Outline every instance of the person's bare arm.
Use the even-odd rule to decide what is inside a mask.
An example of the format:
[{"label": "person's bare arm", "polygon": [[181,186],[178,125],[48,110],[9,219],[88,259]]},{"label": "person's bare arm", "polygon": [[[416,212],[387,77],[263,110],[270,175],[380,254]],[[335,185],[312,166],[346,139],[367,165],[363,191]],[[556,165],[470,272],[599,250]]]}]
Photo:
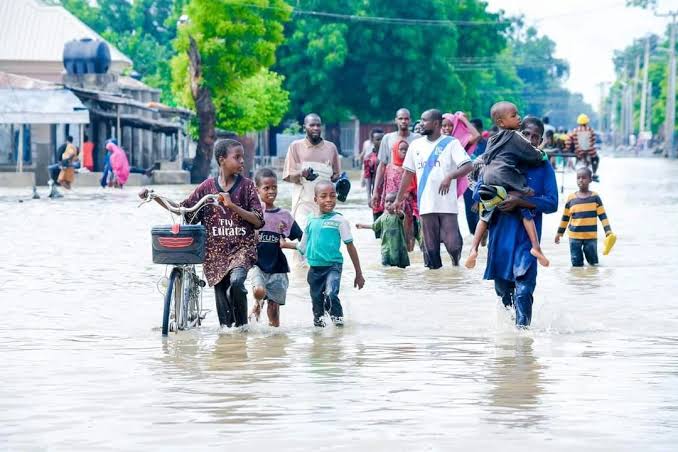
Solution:
[{"label": "person's bare arm", "polygon": [[355,225],[357,229],[373,229],[373,225],[369,224],[364,224],[358,223]]},{"label": "person's bare arm", "polygon": [[415,177],[415,173],[405,170],[403,174],[400,187],[394,203],[397,206],[399,206],[403,200],[407,191],[408,191],[414,177]]},{"label": "person's bare arm", "polygon": [[519,196],[509,194],[505,200],[496,207],[505,212],[511,211],[517,208],[521,208],[534,209],[536,205]]},{"label": "person's bare arm", "polygon": [[358,254],[354,244],[352,242],[347,244],[347,250],[353,264],[356,274],[354,282],[354,286],[361,290],[364,286],[365,281],[364,279],[361,268]]},{"label": "person's bare arm", "polygon": [[375,176],[374,187],[374,191],[372,197],[372,205],[377,204],[381,196],[381,191],[383,188],[383,180],[386,166],[383,162],[379,161],[376,172]]},{"label": "person's bare arm", "polygon": [[446,195],[449,191],[452,181],[460,177],[463,177],[470,173],[473,168],[473,163],[469,160],[469,161],[463,164],[458,168],[450,172],[441,183],[439,189],[439,194]]}]

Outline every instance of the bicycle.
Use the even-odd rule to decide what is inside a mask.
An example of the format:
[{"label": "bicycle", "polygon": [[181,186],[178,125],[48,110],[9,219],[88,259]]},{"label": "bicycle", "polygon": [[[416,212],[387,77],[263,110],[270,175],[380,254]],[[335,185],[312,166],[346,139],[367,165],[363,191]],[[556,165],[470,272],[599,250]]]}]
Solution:
[{"label": "bicycle", "polygon": [[[180,222],[167,226],[158,226],[151,228],[153,261],[157,264],[173,265],[164,297],[162,324],[162,335],[167,336],[170,331],[175,333],[199,326],[207,314],[202,309],[202,290],[207,283],[197,275],[196,265],[203,263],[205,255],[205,245],[206,231],[203,225],[190,224],[199,210],[210,204],[223,208],[220,204],[223,200],[222,195],[215,194],[207,195],[190,208],[180,206],[150,190],[142,190],[139,195],[142,200],[140,206],[154,200],[172,213],[180,216]],[[194,214],[190,221],[186,218],[189,214]]]}]

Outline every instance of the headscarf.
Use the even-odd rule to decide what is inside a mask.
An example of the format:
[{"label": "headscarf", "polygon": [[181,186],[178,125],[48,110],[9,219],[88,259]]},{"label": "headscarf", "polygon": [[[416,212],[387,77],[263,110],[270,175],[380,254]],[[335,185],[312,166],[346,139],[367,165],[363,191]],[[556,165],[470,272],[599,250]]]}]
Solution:
[{"label": "headscarf", "polygon": [[[401,168],[404,162],[404,158],[400,158],[399,149],[400,143],[404,142],[410,144],[405,140],[400,138],[394,145],[392,151],[392,161],[394,165]],[[408,190],[408,191],[416,193],[417,191],[417,187],[416,178],[413,178],[412,182]]]},{"label": "headscarf", "polygon": [[113,142],[111,141],[106,144],[106,149],[111,152],[110,161],[111,168],[119,184],[124,185],[127,181],[129,177],[130,171],[129,163],[125,152]]},{"label": "headscarf", "polygon": [[400,143],[404,142],[407,143],[407,141],[403,139],[397,141],[394,145],[392,149],[392,160],[394,164],[395,165],[401,168],[404,162],[404,158],[400,157],[399,149]]},{"label": "headscarf", "polygon": [[[477,147],[477,144],[469,144],[471,137],[471,133],[467,127],[465,122],[461,120],[462,112],[458,112],[454,114],[450,113],[446,113],[442,115],[443,119],[446,119],[452,122],[453,128],[451,135],[459,141],[469,156],[471,156]],[[467,177],[457,178],[457,196],[460,197],[465,192],[469,185]]]}]

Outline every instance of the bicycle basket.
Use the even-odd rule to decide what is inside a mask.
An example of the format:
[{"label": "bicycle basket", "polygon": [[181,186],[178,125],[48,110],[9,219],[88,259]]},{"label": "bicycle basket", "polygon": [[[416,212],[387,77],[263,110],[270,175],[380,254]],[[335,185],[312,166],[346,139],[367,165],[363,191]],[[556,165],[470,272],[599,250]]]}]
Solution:
[{"label": "bicycle basket", "polygon": [[205,256],[205,247],[206,231],[204,225],[178,225],[165,225],[153,227],[151,232],[152,236],[152,255],[153,263],[158,264],[198,264],[203,263]]}]

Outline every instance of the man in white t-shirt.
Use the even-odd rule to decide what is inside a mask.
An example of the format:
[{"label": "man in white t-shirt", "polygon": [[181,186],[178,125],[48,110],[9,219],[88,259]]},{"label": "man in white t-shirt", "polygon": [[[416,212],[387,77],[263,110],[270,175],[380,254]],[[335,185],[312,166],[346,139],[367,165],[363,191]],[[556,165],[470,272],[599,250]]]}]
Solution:
[{"label": "man in white t-shirt", "polygon": [[432,109],[422,113],[421,120],[423,137],[416,139],[411,143],[403,164],[405,171],[395,203],[399,204],[404,198],[413,178],[417,178],[418,204],[424,240],[424,254],[426,266],[432,269],[441,268],[440,243],[444,243],[446,249],[452,258],[453,266],[458,265],[463,243],[457,220],[458,206],[455,180],[460,177],[464,177],[472,170],[471,160],[459,141],[455,137],[441,135],[442,115],[439,110]]}]

